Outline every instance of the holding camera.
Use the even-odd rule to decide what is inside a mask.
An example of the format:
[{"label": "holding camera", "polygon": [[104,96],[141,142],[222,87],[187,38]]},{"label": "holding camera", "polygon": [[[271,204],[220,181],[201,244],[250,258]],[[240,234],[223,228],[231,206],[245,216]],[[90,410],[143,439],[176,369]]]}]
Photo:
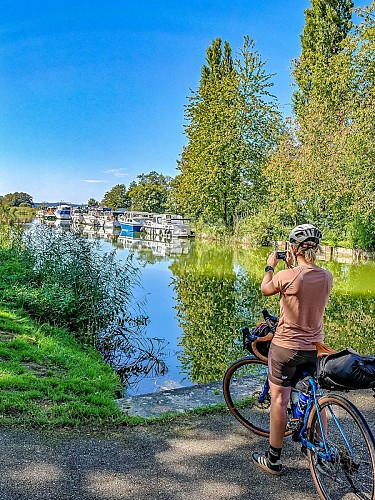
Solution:
[{"label": "holding camera", "polygon": [[[271,393],[270,447],[266,454],[253,453],[252,458],[254,463],[271,474],[280,474],[282,468],[281,453],[287,420],[287,405],[290,398],[291,385],[298,366],[303,366],[308,373],[315,370],[317,356],[315,342],[323,342],[323,316],[332,285],[332,273],[315,265],[316,256],[322,236],[321,232],[311,224],[304,224],[295,228],[290,232],[287,252],[275,251],[268,257],[261,289],[263,295],[270,296],[280,293],[280,311],[279,322],[270,347],[268,359],[268,377]],[[280,271],[274,275],[275,268],[280,260],[284,260],[288,268]]]}]

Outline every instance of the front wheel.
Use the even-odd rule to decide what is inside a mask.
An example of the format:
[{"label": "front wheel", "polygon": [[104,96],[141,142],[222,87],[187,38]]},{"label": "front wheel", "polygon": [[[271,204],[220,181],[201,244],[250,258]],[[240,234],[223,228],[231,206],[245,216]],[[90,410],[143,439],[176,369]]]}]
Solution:
[{"label": "front wheel", "polygon": [[[269,437],[270,429],[270,413],[271,397],[268,384],[268,371],[266,363],[253,356],[247,356],[236,361],[228,368],[224,376],[223,383],[223,391],[225,400],[229,409],[240,423],[257,434],[265,437]],[[289,435],[292,431],[288,430],[285,435]]]},{"label": "front wheel", "polygon": [[308,420],[308,435],[309,441],[317,445],[317,452],[308,451],[310,469],[319,494],[322,499],[358,499],[375,500],[375,447],[374,438],[363,416],[353,404],[339,395],[333,394],[322,398],[318,402],[324,420],[326,420],[325,431],[328,448],[332,457],[327,459],[321,437],[322,432],[319,427],[317,411],[314,406]]}]

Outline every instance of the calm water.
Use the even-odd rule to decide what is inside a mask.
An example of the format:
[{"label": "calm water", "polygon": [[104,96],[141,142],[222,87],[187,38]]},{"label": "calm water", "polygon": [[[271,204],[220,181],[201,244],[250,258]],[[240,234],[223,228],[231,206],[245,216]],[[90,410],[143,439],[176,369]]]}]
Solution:
[{"label": "calm water", "polygon": [[[104,251],[116,248],[119,259],[125,259],[131,252],[137,266],[141,269],[142,289],[137,291],[137,297],[146,299],[146,312],[150,319],[146,334],[150,338],[163,339],[166,343],[160,355],[167,368],[166,374],[156,373],[131,378],[127,394],[138,394],[221,379],[224,371],[230,362],[243,354],[240,341],[242,326],[251,326],[261,319],[261,309],[266,306],[273,314],[278,312],[278,297],[265,298],[260,295],[259,289],[267,256],[271,250],[267,248],[253,249],[188,240],[148,241],[123,233],[119,236],[92,233],[88,236],[102,238]],[[334,274],[334,288],[327,311],[325,322],[326,343],[337,348],[349,345],[363,353],[375,353],[374,335],[375,319],[375,262],[357,264],[319,261],[319,265],[327,267]]]}]

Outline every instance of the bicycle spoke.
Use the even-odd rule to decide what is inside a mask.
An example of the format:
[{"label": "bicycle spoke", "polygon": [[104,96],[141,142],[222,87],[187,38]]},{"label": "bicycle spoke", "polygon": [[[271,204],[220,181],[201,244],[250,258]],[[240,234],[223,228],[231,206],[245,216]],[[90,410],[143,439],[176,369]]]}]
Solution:
[{"label": "bicycle spoke", "polygon": [[[352,499],[357,498],[365,500],[373,500],[374,496],[375,467],[374,442],[372,435],[359,411],[349,402],[340,396],[333,395],[321,399],[319,404],[327,419],[327,443],[331,458],[323,458],[317,453],[309,452],[310,466],[315,483],[321,496],[328,499]],[[313,440],[316,429],[317,413],[313,410],[309,421],[310,435],[310,440]],[[321,453],[325,451],[320,448]]]}]

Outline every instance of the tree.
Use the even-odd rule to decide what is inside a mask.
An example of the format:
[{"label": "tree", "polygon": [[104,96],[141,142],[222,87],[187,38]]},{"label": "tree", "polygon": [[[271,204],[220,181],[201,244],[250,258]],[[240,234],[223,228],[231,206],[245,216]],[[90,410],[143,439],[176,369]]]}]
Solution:
[{"label": "tree", "polygon": [[202,68],[199,90],[192,92],[184,115],[188,123],[184,129],[189,143],[184,147],[178,167],[180,172],[175,181],[173,198],[183,212],[206,221],[223,222],[228,228],[232,228],[236,217],[242,214],[244,206],[248,211],[256,206],[256,198],[260,195],[258,179],[266,158],[276,144],[281,121],[274,98],[269,94],[268,89],[272,84],[258,53],[254,49],[254,43],[246,36],[243,47],[234,61],[229,43],[216,39],[207,50],[206,64]]},{"label": "tree", "polygon": [[95,198],[90,198],[87,203],[88,206],[91,207],[98,207],[100,203],[98,203],[100,202],[94,199]]},{"label": "tree", "polygon": [[125,184],[118,184],[112,188],[112,189],[105,193],[102,201],[102,205],[111,208],[115,210],[119,208],[129,208],[130,204],[130,200]]},{"label": "tree", "polygon": [[30,195],[24,192],[16,192],[14,193],[10,193],[3,196],[0,196],[0,202],[2,205],[11,206],[18,206],[22,203],[27,203],[31,206],[33,206],[33,197]]},{"label": "tree", "polygon": [[280,226],[306,222],[318,224],[323,230],[325,237],[335,244],[345,242],[355,247],[370,249],[375,247],[375,169],[373,159],[375,155],[375,35],[374,6],[359,13],[365,17],[361,23],[350,31],[351,21],[349,17],[351,2],[345,1],[326,2],[312,1],[313,9],[306,10],[306,25],[303,33],[301,61],[296,64],[294,75],[299,88],[296,94],[296,122],[283,141],[265,171],[270,186],[267,211],[279,215]]},{"label": "tree", "polygon": [[[316,90],[326,98],[333,94],[329,84],[330,74],[328,70],[331,58],[338,54],[342,48],[342,43],[347,36],[352,26],[352,18],[353,0],[311,0],[312,7],[305,10],[305,24],[301,38],[302,53],[299,59],[295,61],[293,75],[298,88],[293,94],[294,108],[297,116],[304,113],[303,107],[309,104],[311,96]],[[322,80],[324,75],[328,78],[325,92]]]},{"label": "tree", "polygon": [[166,206],[171,178],[153,171],[148,174],[141,174],[137,176],[138,182],[132,182],[129,187],[128,195],[131,202],[131,209],[134,210],[156,213],[162,213],[166,210]]}]

